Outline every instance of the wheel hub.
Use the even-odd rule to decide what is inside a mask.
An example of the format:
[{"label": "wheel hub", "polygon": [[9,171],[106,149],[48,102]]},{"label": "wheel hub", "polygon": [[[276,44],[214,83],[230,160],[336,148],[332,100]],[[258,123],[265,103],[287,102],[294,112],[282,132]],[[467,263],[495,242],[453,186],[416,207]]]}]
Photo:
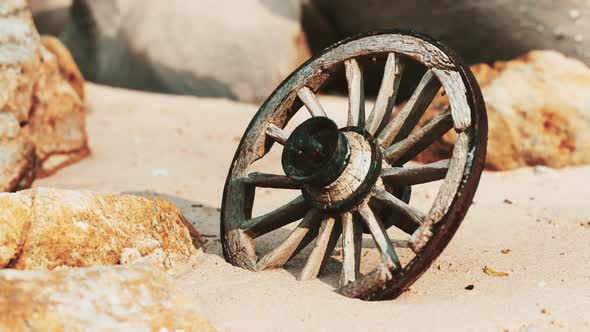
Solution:
[{"label": "wheel hub", "polygon": [[381,170],[382,158],[380,149],[375,139],[365,130],[359,127],[348,127],[339,129],[333,121],[325,117],[313,117],[297,127],[286,142],[282,157],[282,165],[286,175],[302,184],[302,192],[305,199],[314,207],[330,212],[336,213],[352,209],[368,196],[371,189],[377,181]]}]

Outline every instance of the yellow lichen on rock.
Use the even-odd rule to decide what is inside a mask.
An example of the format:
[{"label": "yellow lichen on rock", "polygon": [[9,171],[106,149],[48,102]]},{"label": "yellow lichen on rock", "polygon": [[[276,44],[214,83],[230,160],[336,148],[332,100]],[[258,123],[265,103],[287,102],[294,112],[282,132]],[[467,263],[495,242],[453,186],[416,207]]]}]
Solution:
[{"label": "yellow lichen on rock", "polygon": [[30,217],[32,203],[30,197],[26,195],[15,197],[11,197],[7,194],[0,194],[0,220],[0,267],[6,267],[18,256],[24,242],[25,234],[28,228]]},{"label": "yellow lichen on rock", "polygon": [[2,210],[11,212],[5,216],[0,227],[7,230],[0,233],[0,250],[1,254],[0,267],[11,267],[23,270],[51,270],[57,267],[80,267],[96,265],[119,264],[126,250],[134,249],[143,257],[151,254],[158,250],[162,251],[163,257],[159,264],[164,267],[167,259],[187,258],[198,253],[191,238],[187,223],[181,212],[175,206],[159,199],[150,199],[142,197],[89,192],[40,188],[9,194],[0,194],[0,206]]},{"label": "yellow lichen on rock", "polygon": [[[488,113],[489,134],[486,164],[486,169],[497,170],[506,170],[524,166],[543,165],[553,167],[560,167],[590,163],[590,92],[590,69],[581,62],[567,57],[554,51],[534,51],[514,60],[505,62],[497,62],[492,66],[485,64],[472,66],[472,70],[482,90]],[[451,131],[416,158],[424,163],[450,157],[456,134]],[[421,123],[423,124],[440,112],[448,107],[447,97],[440,94],[434,100]]]},{"label": "yellow lichen on rock", "polygon": [[[61,167],[85,157],[89,151],[87,145],[84,106],[82,100],[83,92],[76,91],[83,89],[83,82],[76,81],[75,74],[70,82],[62,75],[63,67],[59,64],[60,57],[43,46],[39,50],[41,62],[35,90],[33,97],[34,101],[34,110],[29,118],[30,137],[36,148],[36,152],[41,168],[39,172],[39,176],[49,175]],[[52,49],[59,50],[57,45],[60,41],[49,39],[43,39],[52,41],[43,44],[52,44]]]},{"label": "yellow lichen on rock", "polygon": [[210,322],[195,312],[190,302],[174,291],[171,277],[159,270],[145,265],[96,267],[48,271],[19,271],[8,269],[0,270],[0,288],[2,292],[0,299],[0,331],[85,331],[89,330],[102,331],[216,331]]},{"label": "yellow lichen on rock", "polygon": [[[88,155],[83,98],[83,78],[67,49],[56,39],[52,37],[40,38],[36,30],[26,1],[9,0],[0,2],[0,114],[11,114],[21,128],[19,136],[7,138],[0,135],[0,160],[8,160],[21,167],[11,167],[9,163],[0,165],[0,191],[13,191],[29,186],[35,175],[45,176]],[[6,117],[0,117],[1,122]],[[23,177],[28,181],[21,181]]]}]

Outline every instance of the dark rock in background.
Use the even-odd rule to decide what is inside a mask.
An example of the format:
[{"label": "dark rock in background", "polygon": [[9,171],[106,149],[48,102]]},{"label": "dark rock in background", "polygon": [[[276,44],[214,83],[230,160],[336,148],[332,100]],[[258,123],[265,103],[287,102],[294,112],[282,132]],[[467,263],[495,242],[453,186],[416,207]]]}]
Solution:
[{"label": "dark rock in background", "polygon": [[[429,35],[446,44],[454,50],[469,64],[482,63],[492,63],[498,60],[509,60],[536,49],[553,49],[590,64],[590,2],[585,0],[490,0],[486,1],[476,0],[369,0],[360,2],[352,0],[309,0],[304,3],[302,18],[307,38],[314,53],[340,39],[374,30],[395,29],[413,30]],[[423,70],[417,66],[406,67],[405,75],[415,79],[405,78],[401,85],[400,100],[404,99],[413,90]],[[375,96],[382,78],[378,75],[367,75],[365,79],[366,95]],[[344,93],[346,84],[343,78],[328,86],[329,90]],[[384,62],[378,61],[379,66],[383,68]]]},{"label": "dark rock in background", "polygon": [[[429,35],[449,45],[470,64],[512,59],[534,49],[553,49],[590,64],[590,2],[585,0],[490,0],[486,1],[476,0],[370,0],[361,2],[352,0],[309,0],[312,9],[304,11],[304,18],[313,15],[313,11],[321,13],[324,21],[332,25],[337,34],[336,39],[372,30],[398,28],[415,30]],[[315,51],[326,42],[316,42],[318,37],[308,24],[305,31]]]}]

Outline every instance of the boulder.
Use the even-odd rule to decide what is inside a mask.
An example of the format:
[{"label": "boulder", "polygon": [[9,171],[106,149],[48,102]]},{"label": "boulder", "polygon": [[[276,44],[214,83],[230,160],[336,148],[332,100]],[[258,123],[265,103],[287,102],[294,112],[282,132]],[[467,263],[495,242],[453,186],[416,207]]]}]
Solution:
[{"label": "boulder", "polygon": [[85,113],[83,103],[83,79],[67,50],[57,39],[48,37],[40,38],[33,24],[30,13],[24,0],[8,0],[0,3],[0,159],[7,162],[0,163],[0,191],[13,191],[29,186],[35,176],[46,176],[69,164],[86,156],[88,152],[85,124]]},{"label": "boulder", "polygon": [[[324,17],[320,19],[310,10],[304,11],[312,22],[330,22],[340,38],[379,29],[412,29],[429,35],[446,43],[470,64],[483,62],[488,63],[499,60],[509,60],[535,49],[554,49],[590,64],[590,7],[587,1],[573,0],[523,0],[517,1],[495,0],[482,1],[476,0],[418,0],[414,1],[396,0],[376,0],[360,3],[354,0],[311,0],[310,4]],[[307,37],[313,46],[318,38],[325,38],[320,33],[327,30],[308,31]]]},{"label": "boulder", "polygon": [[61,37],[72,51],[85,76],[90,80],[110,85],[145,90],[211,97],[223,97],[252,102],[258,102],[266,98],[270,93],[288,74],[308,57],[309,53],[300,22],[300,0],[254,0],[234,1],[230,4],[213,0],[192,1],[174,0],[167,1],[153,0],[105,0],[101,1],[75,0],[73,6],[73,18]]},{"label": "boulder", "polygon": [[61,33],[70,19],[70,7],[72,3],[72,0],[29,0],[29,5],[31,9],[37,29],[41,34],[47,34],[57,36]]},{"label": "boulder", "polygon": [[[482,89],[488,113],[489,135],[486,168],[492,170],[506,170],[524,166],[542,165],[556,168],[590,163],[590,92],[590,69],[580,61],[565,56],[555,51],[534,51],[508,62],[496,62],[492,67],[486,64],[474,65],[472,69]],[[454,132],[449,132],[438,142],[418,156],[418,161],[429,162],[449,157],[455,137]],[[439,94],[432,103],[422,122],[423,123],[448,106],[447,98]]]},{"label": "boulder", "polygon": [[175,291],[170,275],[145,265],[126,266],[107,266],[49,271],[19,271],[8,269],[0,270],[0,288],[2,292],[0,299],[0,330],[5,331],[185,331],[216,331],[210,322],[194,311],[193,304]]},{"label": "boulder", "polygon": [[[200,247],[198,234],[175,206],[164,200],[124,195],[40,188],[36,188],[15,193],[0,193],[0,268],[7,267],[23,270],[50,270],[60,267],[80,267],[126,263],[149,262],[164,268],[177,261],[185,260],[198,252],[195,246]],[[198,235],[191,239],[191,232]]]},{"label": "boulder", "polygon": [[14,114],[6,112],[0,114],[0,191],[10,191],[20,189],[28,188],[31,184],[34,178],[36,169],[35,165],[36,161],[34,146],[26,134],[27,130],[21,130],[20,125]]}]

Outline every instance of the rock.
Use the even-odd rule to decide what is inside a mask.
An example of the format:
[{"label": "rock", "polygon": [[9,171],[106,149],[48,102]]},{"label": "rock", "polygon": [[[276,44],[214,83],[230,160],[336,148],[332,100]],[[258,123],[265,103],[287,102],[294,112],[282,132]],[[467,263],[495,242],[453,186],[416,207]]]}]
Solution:
[{"label": "rock", "polygon": [[[50,64],[51,69],[47,75],[56,75],[56,64],[60,75],[72,88],[76,93],[80,99],[84,100],[84,79],[72,56],[66,47],[62,44],[60,40],[51,36],[41,36],[41,42],[44,49],[48,51],[51,54],[44,54],[50,59],[46,59]],[[52,55],[55,59],[51,59]]]},{"label": "rock", "polygon": [[[40,38],[33,24],[30,13],[24,0],[11,0],[0,3],[0,122],[0,159],[7,162],[0,164],[0,189],[4,191],[13,191],[29,186],[35,176],[46,176],[67,165],[85,157],[88,153],[85,124],[85,113],[83,103],[83,79],[67,50],[57,39],[48,37]],[[15,122],[21,127],[16,131]]]},{"label": "rock", "polygon": [[[489,135],[486,168],[493,170],[506,170],[518,167],[542,165],[554,168],[590,163],[590,83],[590,69],[581,62],[553,51],[534,51],[509,62],[497,62],[491,67],[485,64],[473,66],[472,69],[482,89],[488,113]],[[454,132],[449,132],[440,141],[417,157],[419,161],[429,162],[449,157],[455,137]],[[449,105],[446,97],[439,95],[434,100],[424,119],[427,120]]]},{"label": "rock", "polygon": [[189,228],[193,228],[176,207],[164,200],[122,195],[39,188],[13,193],[0,193],[0,210],[4,212],[0,218],[0,268],[9,267],[24,270],[51,270],[61,266],[80,267],[125,263],[135,263],[143,257],[156,253],[143,261],[164,267],[166,260],[182,260],[196,254],[200,244],[191,239]]},{"label": "rock", "polygon": [[[83,95],[83,88],[80,74],[70,58],[64,58],[64,53],[68,53],[56,39],[42,38],[43,46],[49,44],[52,49],[60,49],[57,54],[50,52],[48,48],[42,47],[40,51],[41,57],[41,72],[37,82],[37,89],[35,95],[35,109],[29,118],[30,136],[36,148],[36,153],[41,165],[39,176],[47,176],[64,166],[85,157],[88,153],[86,142],[85,113],[81,99]],[[59,60],[66,62],[60,65]],[[73,73],[67,75],[68,70]]]},{"label": "rock", "polygon": [[[445,0],[441,1],[425,0],[412,1],[398,0],[378,0],[366,2],[361,5],[356,0],[311,0],[312,5],[324,16],[323,20],[332,23],[340,38],[379,29],[412,29],[429,35],[449,45],[469,63],[490,63],[494,61],[512,59],[529,51],[537,49],[554,49],[590,64],[590,7],[587,2],[576,0],[522,0],[515,2],[500,0],[479,1],[475,0]],[[316,39],[325,37],[310,32],[307,36],[313,46]]]},{"label": "rock", "polygon": [[21,130],[20,125],[14,114],[6,112],[0,114],[0,191],[8,191],[21,188],[26,188],[30,186],[34,178],[36,169],[35,164],[36,160],[34,146],[27,137],[26,130]]},{"label": "rock", "polygon": [[[28,188],[32,183],[35,176],[36,168],[36,159],[34,147],[23,130],[22,133],[19,127],[18,135],[14,138],[0,137],[0,191],[10,191]],[[0,113],[0,115],[8,115],[13,116],[11,113]],[[1,116],[0,121],[4,119],[7,116]],[[4,125],[0,122],[0,131]]]},{"label": "rock", "polygon": [[72,0],[29,0],[29,5],[31,9],[37,29],[42,34],[47,34],[57,36],[62,32],[65,26],[70,21],[70,7],[72,3]]},{"label": "rock", "polygon": [[0,288],[4,294],[0,297],[0,330],[5,331],[154,331],[216,331],[210,322],[195,312],[193,304],[174,290],[171,277],[165,273],[148,266],[137,265],[129,267],[117,266],[106,266],[50,271],[19,271],[8,269],[0,270]]},{"label": "rock", "polygon": [[62,39],[73,53],[84,74],[89,80],[111,85],[136,89],[211,97],[225,97],[243,101],[258,102],[266,98],[270,93],[288,74],[308,57],[309,53],[300,22],[300,0],[233,1],[231,5],[213,0],[194,2],[179,0],[162,1],[158,0],[105,0],[101,1],[75,0],[73,7],[74,17],[72,23],[66,27]]}]

